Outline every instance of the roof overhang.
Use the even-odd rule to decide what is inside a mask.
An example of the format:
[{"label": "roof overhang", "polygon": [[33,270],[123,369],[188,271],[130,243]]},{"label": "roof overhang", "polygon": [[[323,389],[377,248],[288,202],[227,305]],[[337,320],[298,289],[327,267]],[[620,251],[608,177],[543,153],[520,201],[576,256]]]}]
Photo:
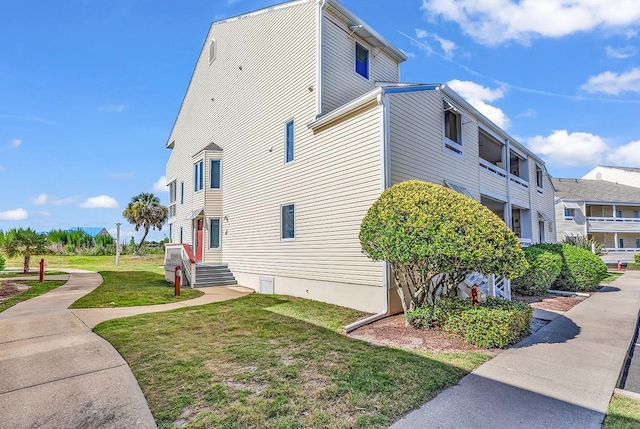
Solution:
[{"label": "roof overhang", "polygon": [[540,211],[538,211],[538,215],[539,219],[543,220],[547,222],[553,223],[554,221],[553,219],[544,213]]},{"label": "roof overhang", "polygon": [[568,209],[581,209],[582,207],[578,204],[574,202],[563,202],[564,207]]},{"label": "roof overhang", "polygon": [[443,180],[446,185],[446,186],[455,191],[462,194],[475,199],[474,197],[466,187],[455,182],[448,180]]},{"label": "roof overhang", "polygon": [[185,220],[195,219],[201,216],[201,215],[204,216],[204,207],[201,207],[201,208],[194,210],[191,211],[185,218]]}]

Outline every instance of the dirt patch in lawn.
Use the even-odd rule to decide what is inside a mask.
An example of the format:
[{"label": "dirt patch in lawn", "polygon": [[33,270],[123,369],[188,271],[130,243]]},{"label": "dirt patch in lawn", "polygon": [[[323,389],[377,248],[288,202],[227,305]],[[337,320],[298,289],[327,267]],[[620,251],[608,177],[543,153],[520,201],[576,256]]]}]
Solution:
[{"label": "dirt patch in lawn", "polygon": [[29,289],[29,286],[23,284],[17,283],[10,281],[2,281],[0,284],[0,302],[12,297],[25,291]]},{"label": "dirt patch in lawn", "polygon": [[529,296],[513,296],[513,299],[522,302],[526,303],[535,308],[559,312],[565,312],[589,297],[577,296],[562,296],[551,294],[544,295],[531,297]]},{"label": "dirt patch in lawn", "polygon": [[434,353],[455,353],[473,351],[487,351],[471,344],[467,344],[464,340],[453,336],[436,328],[424,329],[418,329],[406,325],[404,317],[400,314],[382,319],[362,327],[348,334],[349,337],[366,341],[373,344],[413,350],[425,350]]}]

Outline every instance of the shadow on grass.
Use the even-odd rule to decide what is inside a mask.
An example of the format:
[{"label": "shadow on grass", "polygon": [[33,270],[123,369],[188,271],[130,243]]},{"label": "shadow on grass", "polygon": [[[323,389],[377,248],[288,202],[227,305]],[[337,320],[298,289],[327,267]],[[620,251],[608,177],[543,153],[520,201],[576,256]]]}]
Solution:
[{"label": "shadow on grass", "polygon": [[94,330],[112,343],[125,358],[139,381],[156,419],[161,427],[183,424],[205,427],[242,428],[311,427],[362,428],[385,427],[431,398],[488,359],[486,355],[475,353],[448,355],[434,355],[373,345],[341,335],[336,330],[363,314],[356,311],[298,298],[255,294],[230,301],[104,322]]}]

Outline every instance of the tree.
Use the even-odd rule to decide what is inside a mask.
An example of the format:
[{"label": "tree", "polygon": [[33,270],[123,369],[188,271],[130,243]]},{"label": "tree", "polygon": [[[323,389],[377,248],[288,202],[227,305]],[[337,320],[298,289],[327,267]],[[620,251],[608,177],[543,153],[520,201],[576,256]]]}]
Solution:
[{"label": "tree", "polygon": [[39,234],[29,228],[25,229],[19,228],[9,230],[5,235],[2,249],[6,255],[10,258],[17,256],[24,256],[23,271],[26,275],[29,271],[30,260],[32,255],[43,255],[49,253],[48,244],[45,234]]},{"label": "tree", "polygon": [[405,312],[428,303],[433,306],[442,296],[455,294],[458,286],[469,273],[476,272],[514,278],[522,275],[527,266],[523,250],[516,236],[499,217],[474,199],[439,185],[417,181],[406,181],[385,190],[371,207],[362,222],[359,236],[363,252],[375,261],[387,261],[391,266],[395,282]]},{"label": "tree", "polygon": [[134,197],[123,212],[123,216],[127,219],[127,221],[135,226],[135,230],[138,231],[140,227],[143,227],[145,232],[135,252],[137,254],[139,253],[148,233],[151,228],[161,230],[168,217],[168,211],[167,207],[160,204],[160,199],[152,193],[141,193]]}]

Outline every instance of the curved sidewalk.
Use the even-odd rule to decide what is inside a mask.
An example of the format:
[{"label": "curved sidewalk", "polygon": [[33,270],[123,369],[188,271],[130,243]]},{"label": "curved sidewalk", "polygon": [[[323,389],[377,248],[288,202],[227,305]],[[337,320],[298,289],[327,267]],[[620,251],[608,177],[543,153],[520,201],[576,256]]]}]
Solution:
[{"label": "curved sidewalk", "polygon": [[38,297],[23,302],[0,313],[0,417],[0,428],[156,428],[155,422],[140,387],[127,364],[111,344],[92,332],[91,328],[101,321],[121,317],[225,300],[245,295],[253,291],[239,287],[205,291],[205,295],[196,299],[173,304],[125,308],[68,310],[69,305],[101,284],[103,280],[99,274],[81,270],[68,270],[71,274],[66,284]]},{"label": "curved sidewalk", "polygon": [[640,271],[627,271],[624,275],[586,300],[552,321],[547,325],[515,346],[503,352],[462,379],[459,384],[444,391],[435,398],[393,425],[391,429],[428,428],[552,428],[585,428],[600,429],[634,334],[640,307]]}]

